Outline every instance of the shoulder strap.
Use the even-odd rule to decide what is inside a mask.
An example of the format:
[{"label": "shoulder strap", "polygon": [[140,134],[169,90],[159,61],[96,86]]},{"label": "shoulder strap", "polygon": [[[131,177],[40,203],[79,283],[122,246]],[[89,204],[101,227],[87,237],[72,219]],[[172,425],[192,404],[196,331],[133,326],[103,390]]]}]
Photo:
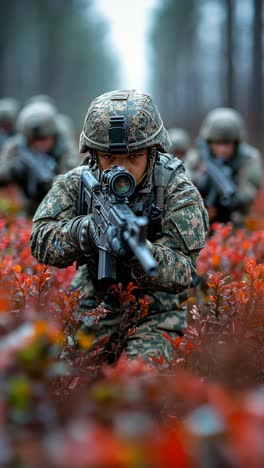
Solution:
[{"label": "shoulder strap", "polygon": [[164,193],[172,174],[178,167],[183,166],[182,161],[168,153],[158,153],[158,157],[154,169],[154,182],[156,189],[156,203],[159,208],[163,210],[164,200]]},{"label": "shoulder strap", "polygon": [[80,164],[80,166],[84,166],[88,165],[91,159],[91,157],[89,153],[87,155],[86,153],[80,162],[79,166]]},{"label": "shoulder strap", "polygon": [[150,204],[145,211],[145,213],[148,217],[150,221],[149,230],[149,234],[148,238],[152,241],[158,240],[162,235],[161,223],[164,205],[165,191],[170,179],[172,174],[177,167],[181,166],[182,162],[173,156],[167,153],[158,153],[156,162],[154,168],[154,190],[155,202]]}]

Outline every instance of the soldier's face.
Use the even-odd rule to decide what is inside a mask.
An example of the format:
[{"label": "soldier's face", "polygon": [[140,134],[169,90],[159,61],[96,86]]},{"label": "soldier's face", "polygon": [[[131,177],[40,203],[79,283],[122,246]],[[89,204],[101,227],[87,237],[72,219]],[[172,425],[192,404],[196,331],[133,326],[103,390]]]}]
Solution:
[{"label": "soldier's face", "polygon": [[178,151],[173,151],[173,155],[177,157],[178,159],[183,160],[183,159],[185,155],[185,151],[184,151],[176,150]]},{"label": "soldier's face", "polygon": [[137,183],[141,178],[147,169],[148,161],[148,149],[138,151],[132,152],[128,154],[111,154],[107,152],[97,151],[98,160],[100,168],[103,170],[109,169],[112,166],[122,166],[135,177]]},{"label": "soldier's face", "polygon": [[235,151],[236,145],[236,143],[231,141],[213,141],[210,143],[210,147],[211,151],[215,157],[221,159],[225,161],[228,161],[233,155]]},{"label": "soldier's face", "polygon": [[14,127],[12,123],[10,122],[3,122],[0,126],[0,130],[2,130],[6,133],[8,134],[11,133],[14,129]]},{"label": "soldier's face", "polygon": [[34,151],[37,151],[43,153],[49,153],[53,148],[55,144],[55,137],[53,136],[47,136],[47,137],[39,139],[31,140],[29,143],[30,148]]}]

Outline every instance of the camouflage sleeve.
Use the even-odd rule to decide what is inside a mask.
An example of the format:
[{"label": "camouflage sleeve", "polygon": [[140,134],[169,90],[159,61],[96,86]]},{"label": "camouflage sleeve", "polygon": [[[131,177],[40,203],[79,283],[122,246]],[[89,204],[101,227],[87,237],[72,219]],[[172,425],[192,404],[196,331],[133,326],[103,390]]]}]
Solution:
[{"label": "camouflage sleeve", "polygon": [[238,209],[242,209],[244,212],[248,212],[249,209],[254,200],[259,189],[261,184],[263,170],[262,167],[261,156],[258,150],[254,148],[254,152],[251,148],[251,154],[241,165],[238,176],[238,183],[235,201],[236,205]]},{"label": "camouflage sleeve", "polygon": [[60,175],[55,178],[52,187],[37,209],[33,219],[33,225],[30,242],[33,256],[40,262],[62,268],[67,267],[83,256],[80,250],[73,240],[70,233],[72,223],[78,214],[77,209],[78,191],[80,176],[80,172],[76,169],[64,175]]},{"label": "camouflage sleeve", "polygon": [[147,242],[150,250],[159,264],[159,270],[157,275],[153,277],[146,276],[138,263],[132,267],[132,277],[142,287],[173,293],[177,293],[186,289],[192,285],[193,280],[196,275],[196,261],[199,251],[205,246],[205,237],[208,226],[208,217],[207,212],[204,207],[202,199],[198,191],[185,174],[181,174],[170,181],[167,191],[167,197],[165,205],[164,216],[162,224],[163,237],[154,243]]},{"label": "camouflage sleeve", "polygon": [[5,143],[0,156],[0,185],[5,185],[13,181],[13,169],[15,164],[16,156],[16,146],[12,140],[12,138]]}]

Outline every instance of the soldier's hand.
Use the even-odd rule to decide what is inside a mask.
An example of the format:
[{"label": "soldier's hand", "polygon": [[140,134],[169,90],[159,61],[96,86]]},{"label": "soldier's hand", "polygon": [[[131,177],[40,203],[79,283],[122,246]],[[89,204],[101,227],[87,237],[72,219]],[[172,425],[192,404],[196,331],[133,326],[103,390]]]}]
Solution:
[{"label": "soldier's hand", "polygon": [[71,229],[71,234],[74,241],[79,247],[86,255],[90,255],[96,253],[98,250],[97,243],[98,245],[98,238],[96,230],[93,219],[91,214],[76,218],[73,223]]},{"label": "soldier's hand", "polygon": [[131,254],[130,250],[127,248],[122,239],[120,231],[116,228],[115,227],[110,225],[107,231],[107,235],[108,247],[113,255],[121,256],[125,256],[126,255]]}]

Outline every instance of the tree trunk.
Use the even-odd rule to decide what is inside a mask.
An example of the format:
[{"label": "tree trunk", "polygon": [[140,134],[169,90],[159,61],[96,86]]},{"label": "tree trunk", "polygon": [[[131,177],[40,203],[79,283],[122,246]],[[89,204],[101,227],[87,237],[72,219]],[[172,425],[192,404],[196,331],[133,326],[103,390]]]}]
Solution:
[{"label": "tree trunk", "polygon": [[262,38],[263,18],[263,0],[253,0],[254,9],[253,28],[253,48],[252,67],[251,90],[251,131],[253,142],[259,145],[263,144],[263,140],[261,143],[261,136],[262,134],[264,121],[263,116],[263,66],[262,62],[263,50]]},{"label": "tree trunk", "polygon": [[233,38],[234,20],[234,0],[226,0],[226,90],[227,88],[226,97],[227,107],[234,107],[235,103],[234,94],[234,48]]}]

